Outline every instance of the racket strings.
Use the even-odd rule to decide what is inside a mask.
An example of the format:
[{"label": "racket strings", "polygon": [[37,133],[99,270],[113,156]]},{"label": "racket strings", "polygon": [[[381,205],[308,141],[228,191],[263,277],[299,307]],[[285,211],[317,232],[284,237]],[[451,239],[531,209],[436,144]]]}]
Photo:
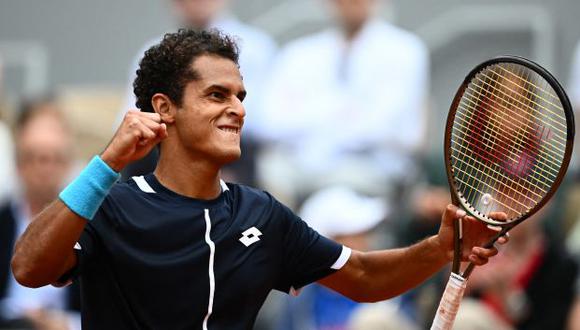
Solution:
[{"label": "racket strings", "polygon": [[[524,188],[528,189],[529,184],[534,187],[535,187],[543,193],[547,192],[541,188],[538,184],[545,186],[547,189],[551,186],[545,181],[552,180],[543,176],[539,173],[535,173],[547,180],[541,180],[535,176],[531,175],[526,177],[514,176],[519,181],[515,181],[511,176],[505,176],[506,179]],[[497,156],[492,154],[492,159],[484,159],[489,163],[496,164],[496,162],[504,161]],[[471,144],[464,138],[456,135],[452,133],[452,135],[466,144]],[[484,164],[484,166],[489,167],[491,171],[495,171],[496,174],[501,174],[501,171],[496,170]],[[532,181],[527,179],[534,179],[535,182]],[[495,165],[496,168],[500,166]],[[527,182],[528,185],[525,185]]]},{"label": "racket strings", "polygon": [[[521,154],[522,150],[510,150],[508,146],[497,142],[497,139],[493,138],[493,133],[476,133],[477,137],[481,138],[481,141],[484,146],[490,149],[496,148],[508,153],[503,155],[509,160],[517,164],[521,161],[521,156],[516,156]],[[455,123],[466,131],[470,131],[469,123],[470,116],[473,116],[475,110],[479,114],[484,115],[482,112],[471,106],[464,104],[460,104],[460,108],[463,112],[459,111],[456,113],[462,117],[458,118],[461,122],[457,122]],[[538,153],[539,159],[556,166],[556,169],[549,165],[549,169],[557,171],[557,168],[561,162],[561,160],[556,158],[549,154],[547,154],[552,160],[548,160],[539,150],[527,142],[527,146],[532,150]],[[539,171],[535,170],[534,172],[545,179],[550,180],[545,174],[555,177],[551,171],[543,170],[541,167]],[[507,134],[509,133],[502,129],[499,121],[494,120],[490,117],[485,117],[498,126],[498,131]],[[501,160],[498,156],[493,154],[491,156],[495,158],[494,160]],[[476,103],[471,100],[465,99],[474,104]],[[464,106],[470,109],[462,108]],[[474,111],[469,111],[469,109],[473,110]]]},{"label": "racket strings", "polygon": [[[499,181],[498,177],[502,175],[501,171],[498,168],[498,166],[490,166],[482,162],[478,163],[475,158],[471,157],[468,152],[471,151],[463,145],[459,145],[461,149],[453,148],[452,149],[463,156],[483,167],[487,171],[484,171],[478,167],[474,166],[471,162],[466,164],[469,167],[477,170],[482,173],[486,173],[493,172],[494,175],[490,177],[490,180],[496,180],[496,182],[500,182],[503,184],[510,183],[516,187],[524,190],[517,190],[515,191],[528,193],[528,192],[538,198],[542,198],[544,194],[548,191],[543,189],[549,189],[549,186],[544,182],[539,181],[538,183],[546,187],[543,188],[536,184],[526,180],[522,178],[514,179],[512,177],[506,176],[501,177],[505,181]],[[531,197],[526,194],[524,194],[525,197],[531,199]],[[530,189],[530,186],[534,188],[536,189]]]},{"label": "racket strings", "polygon": [[[532,143],[527,139],[516,138],[515,136],[510,136],[510,138],[515,138],[516,141],[519,142],[520,148],[516,151],[521,151],[523,148],[521,141],[525,141],[524,143],[526,144],[526,148],[530,149],[531,147],[532,151],[534,151],[538,153],[538,156],[542,157],[546,156],[552,158],[552,162],[551,163],[552,165],[556,165],[556,167],[559,167],[561,160],[559,156],[557,160],[551,153],[547,153],[537,152],[540,151],[538,149],[540,145],[536,143],[535,145]],[[534,131],[530,126],[529,122],[531,122],[529,119],[527,124],[517,119],[518,118],[509,118],[514,120],[518,125],[522,125],[525,127],[532,129],[533,131],[527,130],[525,130],[525,134],[527,134],[532,137],[536,136],[538,132],[538,131],[537,127]],[[504,110],[509,111],[511,116],[512,115],[518,116],[522,118],[521,114],[515,112],[510,109],[510,107],[500,103],[500,107]],[[560,155],[565,151],[553,145],[550,145],[551,148],[548,148],[547,151],[550,151],[551,149],[555,149],[561,153],[557,153]],[[551,139],[552,138],[561,138],[559,134],[552,134],[552,132],[548,132],[547,134],[549,134]],[[489,116],[490,120],[494,120],[497,125],[497,120]],[[522,133],[514,130],[514,135],[520,133],[518,134],[522,134]],[[471,90],[481,95],[481,92],[476,91],[473,89]],[[545,130],[539,132],[541,136],[544,132]],[[508,100],[502,99],[503,101],[507,101]],[[470,99],[471,103],[475,103],[471,100]],[[476,107],[474,110],[478,110]],[[486,114],[481,113],[485,116]],[[504,115],[502,112],[502,116]],[[526,119],[525,117],[524,120]]]},{"label": "racket strings", "polygon": [[[550,153],[541,153],[538,146],[528,141],[524,142],[524,143],[527,148],[532,151],[537,152],[540,159],[545,161],[545,162],[555,166],[556,168],[550,166],[552,170],[557,170],[561,161],[562,160],[557,158]],[[501,122],[474,107],[477,104],[471,100],[466,98],[465,100],[473,104],[473,106],[466,104],[462,104],[459,106],[464,106],[474,111],[470,113],[468,109],[462,109],[472,115],[476,112],[478,115],[486,117],[485,119],[500,127],[498,130],[505,134],[511,134],[501,126]],[[493,137],[494,136],[486,137],[485,132],[481,134],[483,139],[484,138],[493,144],[497,142]],[[518,150],[509,150],[511,154],[520,154],[517,152],[521,152],[523,148],[519,147]],[[500,144],[497,146],[507,151],[507,147]],[[514,140],[519,141],[525,140],[524,139],[515,137]],[[469,124],[466,119],[461,119],[464,123]],[[510,160],[515,161],[517,160],[510,157]],[[554,148],[557,149],[559,152],[559,148]],[[462,112],[461,115],[465,115]],[[491,139],[494,139],[492,142]]]},{"label": "racket strings", "polygon": [[[538,114],[543,114],[538,111],[540,110],[530,106],[526,103],[519,103],[528,107],[524,110],[530,111],[532,118],[527,119],[527,122],[522,122],[514,118],[518,125],[523,125],[527,128],[531,129],[531,131],[526,129],[525,133],[532,137],[542,138],[545,132],[549,139],[563,147],[564,149],[559,148],[546,141],[542,144],[537,143],[530,145],[529,140],[526,140],[527,148],[533,147],[534,151],[541,157],[548,156],[553,159],[552,165],[555,165],[556,169],[552,168],[557,172],[560,166],[562,157],[555,158],[549,151],[556,151],[556,154],[561,156],[564,153],[565,145],[557,140],[565,141],[565,137],[566,133],[556,127],[552,127],[557,131],[556,133],[551,132],[550,130],[546,131],[546,125],[536,125],[534,130],[533,119],[543,124],[545,123],[539,118]],[[509,115],[515,115],[526,120],[520,113],[514,111],[507,105],[511,103],[503,97],[500,97],[500,100],[505,103],[503,108],[511,113]],[[500,88],[501,93],[508,96],[513,100],[517,100],[521,97],[526,97],[523,93],[518,93],[510,88],[510,91],[515,95],[510,95],[506,93]],[[500,77],[495,71],[491,70],[490,71],[494,72],[495,77],[489,77],[498,84],[499,84],[504,88],[509,88],[509,87],[499,82]],[[526,94],[530,94],[537,95],[537,94],[529,90],[529,85],[524,84],[523,87]],[[517,75],[512,73],[512,76],[517,77],[522,81],[525,79],[522,77],[524,73],[520,69]],[[546,148],[547,153],[538,152],[538,148],[545,145],[549,148]],[[529,77],[530,70],[526,70],[525,74],[527,74],[528,76],[527,80],[534,80]],[[560,120],[565,120],[564,115],[558,116]],[[520,146],[522,139],[516,139],[516,140]],[[529,103],[534,102],[531,98],[527,98]],[[563,114],[562,108],[558,107],[561,113]],[[546,117],[549,119],[553,120],[553,117]],[[495,92],[498,90],[493,90],[490,92]],[[534,96],[534,100],[539,97]],[[549,110],[545,106],[543,109]],[[544,127],[540,131],[539,127]],[[557,135],[557,132],[562,133]],[[560,136],[564,134],[564,137]],[[558,121],[553,121],[558,123]],[[521,151],[521,147],[519,151]]]},{"label": "racket strings", "polygon": [[[527,194],[523,194],[522,191],[531,192],[537,196],[540,196],[533,191],[536,189],[527,189],[519,182],[513,180],[509,177],[501,176],[499,171],[495,169],[491,169],[493,175],[488,178],[488,180],[483,182],[484,186],[493,187],[502,181],[501,183],[510,185],[515,189],[511,189],[512,195],[509,190],[507,194],[499,194],[504,196],[499,200],[504,200],[507,202],[501,204],[508,206],[513,206],[517,207],[519,205],[522,209],[526,209],[528,205],[533,205],[533,200],[527,197]],[[485,171],[489,172],[490,168],[481,163],[477,163],[477,166],[472,164],[476,161],[471,156],[470,161],[466,162],[466,166],[470,167],[473,170],[481,172]],[[469,184],[470,180],[465,180],[465,175],[469,176],[473,173],[462,169],[464,173],[459,177],[463,178],[465,183]],[[536,184],[535,187],[540,193],[544,190]],[[471,200],[473,191],[466,197]],[[502,192],[497,189],[492,189],[500,193]],[[513,211],[514,207],[510,207]],[[460,152],[463,150],[457,150]],[[506,180],[510,182],[505,182]],[[478,188],[477,190],[481,192]]]},{"label": "racket strings", "polygon": [[[526,104],[521,101],[516,99],[512,96],[506,93],[502,88],[498,88],[492,85],[488,82],[478,77],[475,78],[484,84],[485,84],[491,88],[491,92],[494,96],[499,97],[499,99],[506,102],[507,104],[512,105],[509,101],[497,94],[498,92],[507,97],[517,102],[521,105],[527,108],[527,110],[531,110],[530,113],[537,112],[535,108],[528,104]],[[509,87],[502,84],[498,81],[482,73],[480,74],[492,82],[496,83],[501,86],[513,93],[519,93],[509,88]],[[549,122],[543,121],[542,119],[532,115],[536,119],[548,125],[553,129],[563,134],[566,134],[566,131],[554,126]],[[531,103],[551,113],[555,116],[561,119],[565,120],[565,117],[555,115],[552,111],[530,99],[526,99]],[[538,113],[543,115],[549,120],[564,127],[560,121],[553,120],[555,118],[543,113]],[[560,144],[564,147],[565,147],[565,144]],[[521,114],[517,114],[521,117]]]},{"label": "racket strings", "polygon": [[[478,188],[482,186],[486,187],[498,193],[498,197],[495,201],[511,210],[516,214],[520,214],[529,208],[529,203],[534,203],[538,200],[528,196],[525,192],[530,192],[527,187],[515,183],[519,188],[526,189],[526,191],[522,191],[517,189],[513,189],[514,194],[505,193],[496,187],[507,184],[495,175],[489,175],[489,167],[480,168],[481,163],[476,162],[473,158],[463,151],[453,148],[453,150],[469,158],[474,162],[467,162],[465,167],[457,168],[453,170],[459,172],[455,179],[471,188],[466,197],[467,200],[473,200],[472,195],[475,191],[482,195],[485,193]],[[478,173],[490,176],[484,181],[475,179]],[[487,208],[491,208],[492,204],[489,204]],[[492,170],[497,175],[499,172]],[[540,196],[537,193],[533,192],[536,196]]]},{"label": "racket strings", "polygon": [[[531,71],[523,68],[517,69],[514,67],[513,71],[518,71],[517,74],[512,72],[511,76],[516,78],[524,84],[523,88],[530,97],[525,98],[524,100],[553,115],[561,119],[562,119],[565,124],[565,119],[560,115],[564,112],[561,104],[555,104],[549,101],[538,93],[530,90],[530,87],[539,90],[544,90],[540,87],[532,82],[537,78],[529,76]],[[492,69],[488,70],[494,73],[497,77],[506,78],[508,77],[500,74],[493,69],[499,68],[505,71],[510,71],[498,65]],[[523,96],[523,93],[519,93],[496,80],[502,87],[508,89],[516,95]],[[546,106],[539,104],[538,100],[548,103],[551,106],[555,108],[555,111]],[[558,124],[566,131],[566,125],[561,122],[555,121]],[[533,112],[535,109],[528,104],[522,103],[522,105],[526,106]],[[528,78],[522,78],[523,74],[527,74]],[[554,118],[548,117],[549,120]],[[546,86],[545,81],[543,86]],[[560,103],[559,98],[557,103]],[[563,133],[565,131],[559,130]]]},{"label": "racket strings", "polygon": [[[567,131],[563,131],[556,126],[566,127],[560,120],[565,120],[563,108],[548,98],[560,100],[555,97],[552,89],[543,78],[537,79],[533,74],[539,77],[536,73],[521,66],[519,70],[514,65],[504,68],[501,64],[494,67],[488,67],[477,74],[467,87],[458,106],[452,133],[451,153],[454,177],[457,183],[461,197],[468,203],[468,207],[484,216],[498,209],[508,213],[508,219],[520,217],[543,199],[556,179],[563,160],[564,151],[558,145],[565,146],[559,141],[565,141]],[[545,132],[546,125],[553,128]],[[475,142],[473,134],[475,129]]]},{"label": "racket strings", "polygon": [[[536,129],[529,124],[534,122],[530,118],[526,118],[519,113],[517,113],[510,109],[510,106],[514,106],[506,101],[507,100],[496,94],[495,95],[500,102],[506,103],[500,106],[507,111],[511,112],[511,114],[515,117],[511,118],[519,124],[524,126],[524,128],[529,129],[528,133],[533,134]],[[554,143],[558,144],[560,146],[565,148],[565,143],[561,143],[566,140],[559,135],[554,136],[558,139],[554,139]],[[542,122],[548,125],[555,131],[562,134],[566,134],[565,132],[555,127],[549,123]],[[474,90],[470,85],[469,90],[487,97],[489,97],[480,91]],[[487,85],[491,86],[487,82],[483,82]],[[558,151],[564,151],[557,147]],[[476,86],[479,87],[481,90],[481,86]],[[553,147],[556,148],[556,146]]]},{"label": "racket strings", "polygon": [[[510,112],[510,115],[514,115],[512,117],[513,122],[521,126],[526,129],[526,134],[533,135],[537,134],[538,127],[534,128],[529,124],[530,120],[524,117],[520,114],[512,111],[509,107],[503,104],[499,104],[500,110],[504,110]],[[480,90],[476,90],[473,86],[469,86],[466,91],[470,93],[467,95],[472,97],[473,99],[474,93],[478,95],[478,101],[480,96],[484,96],[488,98],[488,94],[484,94],[484,92],[481,86],[475,86]],[[550,135],[554,142],[560,145],[566,147],[557,140],[563,138],[558,134],[554,134],[550,131]],[[551,149],[555,149],[555,151],[559,151],[559,155],[564,152],[564,150],[553,145]],[[474,106],[478,106],[478,102],[475,102],[469,98],[464,98],[470,101]],[[528,122],[523,122],[521,119],[528,121]],[[472,109],[477,110],[476,107]]]},{"label": "racket strings", "polygon": [[[536,200],[528,195],[534,195],[541,199],[540,193],[546,193],[538,184],[530,184],[536,189],[533,189],[527,185],[521,183],[521,180],[515,181],[511,177],[500,174],[500,170],[491,167],[482,162],[477,162],[474,157],[469,156],[466,152],[465,147],[461,146],[463,150],[454,148],[459,155],[469,158],[467,162],[463,159],[465,165],[458,168],[460,172],[459,177],[463,182],[469,184],[473,181],[476,185],[478,182],[474,180],[482,174],[486,175],[487,180],[479,182],[481,184],[498,193],[499,199],[504,206],[514,206],[509,208],[520,213],[528,209],[530,205],[534,204]],[[506,192],[494,187],[500,187],[503,186],[511,186],[511,189]],[[469,194],[466,196],[468,200],[473,200],[473,191],[469,191]],[[540,181],[538,183],[546,184]],[[482,190],[476,189],[480,192]]]},{"label": "racket strings", "polygon": [[[489,179],[505,185],[510,183],[512,187],[522,189],[520,190],[514,189],[515,191],[520,193],[527,198],[532,198],[527,196],[529,192],[539,198],[543,198],[541,194],[545,194],[547,191],[543,189],[549,189],[550,186],[543,181],[536,179],[536,182],[528,181],[527,178],[517,177],[517,181],[513,177],[502,175],[500,167],[496,165],[492,167],[486,164],[495,164],[495,162],[489,161],[487,162],[480,162],[486,171],[479,171],[485,174],[493,173],[492,174]],[[463,145],[460,144],[463,150],[454,148],[454,150],[471,161],[476,162],[476,159],[472,157],[467,153],[468,149]],[[480,170],[480,168],[474,166],[470,163],[466,163],[467,166]],[[459,138],[462,142],[466,142],[464,138]],[[543,188],[539,185],[542,185],[546,188]]]},{"label": "racket strings", "polygon": [[[519,210],[515,209],[504,203],[506,201],[503,199],[501,200],[494,200],[494,202],[508,209],[513,212],[506,212],[510,214],[508,214],[508,220],[514,217],[512,216],[522,214],[521,210]],[[461,183],[470,188],[471,188],[471,190],[483,195],[485,194],[484,191],[480,190],[476,187],[460,179],[455,179],[460,183]],[[473,208],[472,208],[475,212],[479,213],[484,216],[488,214],[489,210],[487,210],[491,208],[491,202],[486,208],[487,209],[481,211],[485,212],[485,214],[481,214],[480,212]]]},{"label": "racket strings", "polygon": [[[522,187],[522,185],[518,183],[516,187],[514,187],[513,180],[512,179],[512,184],[509,185],[511,189],[507,190],[507,194],[505,194],[505,196],[511,197],[510,191],[514,193],[512,194],[516,196],[516,197],[520,197],[528,195],[527,194],[527,190],[530,190],[528,186],[528,185]],[[511,152],[513,153],[508,152],[509,157],[511,161],[515,164],[519,164],[521,162],[521,143],[519,143],[520,147],[518,151],[517,149],[516,152]],[[543,171],[538,171],[534,169],[534,172],[535,176],[529,176],[527,177],[534,178],[536,182],[536,184],[535,184],[531,182],[530,182],[533,187],[540,188],[537,184],[538,183],[543,183],[541,179],[537,177],[537,173],[538,174],[545,179],[546,179],[550,180],[546,177],[545,178]],[[497,180],[498,177],[502,179],[501,182],[505,185],[509,184],[508,183],[506,179],[506,178],[510,178],[510,176],[503,176],[501,175],[501,171],[495,171],[494,175],[490,177],[493,178]],[[505,123],[507,119],[503,117],[507,116],[505,112],[498,112],[501,117],[499,122],[496,122],[496,126],[494,126],[500,128],[502,127],[501,122]],[[491,84],[488,84],[485,93],[487,97],[491,97],[493,96],[492,92],[494,91],[488,88],[490,87],[495,87]],[[503,102],[508,103],[505,99],[501,98],[500,101],[499,105],[503,106],[505,110],[510,111],[511,113],[511,108],[506,106],[506,104],[501,103]],[[508,147],[501,143],[496,143],[495,144],[496,140],[495,138],[493,142],[494,146],[491,148],[499,146],[504,148],[505,149]],[[516,153],[520,156],[515,156],[518,158],[517,160],[512,157],[511,158],[512,154]],[[509,136],[512,134],[508,135],[508,139],[515,138],[515,136]],[[518,130],[513,130],[514,134],[519,134]],[[498,136],[492,132],[488,134],[492,135],[490,136]],[[496,154],[492,153],[491,155],[496,156],[496,161],[498,157]],[[478,95],[478,101],[482,101],[481,100],[479,96],[482,96],[480,95],[482,94]],[[526,194],[520,192],[523,192],[520,190],[516,188],[521,188],[525,193]],[[475,110],[479,109],[479,108],[476,103],[476,105]],[[521,193],[521,195],[522,196],[517,196],[517,193]],[[521,176],[517,176],[515,177],[522,178],[522,176]],[[481,89],[483,87],[481,86],[477,86]],[[504,195],[503,194],[500,194],[500,197]],[[542,191],[541,187],[539,191]],[[508,151],[508,150],[503,150],[505,151],[503,152]],[[496,83],[494,82],[494,84],[498,84]],[[526,180],[523,181],[526,182]],[[500,162],[501,164],[501,159]]]},{"label": "racket strings", "polygon": [[[485,116],[487,121],[488,120],[497,126],[501,123],[489,115],[488,115],[474,107],[466,104],[461,104],[460,107],[465,106],[478,113],[478,115]],[[548,153],[543,153],[538,156],[549,163],[558,167],[561,160],[555,158],[552,154]],[[527,147],[539,153],[538,147],[529,142],[525,141],[526,147]],[[512,154],[516,154],[518,150],[509,150],[504,146],[500,144],[498,147],[510,152]],[[496,141],[492,141],[493,137],[486,137],[484,133],[482,133],[482,138],[486,138],[487,141],[495,145]],[[506,130],[500,127],[499,129],[502,133],[509,134]],[[470,112],[466,109],[462,109],[466,112],[469,112],[472,116],[475,112]],[[465,100],[476,105],[473,101],[466,98]],[[469,124],[466,119],[461,119],[464,123]],[[510,157],[510,160],[515,161],[517,160]],[[546,158],[547,157],[551,158],[551,160]],[[465,115],[462,112],[461,115]],[[514,134],[518,134],[517,132]]]},{"label": "racket strings", "polygon": [[[538,200],[525,195],[527,194],[520,193],[519,196],[510,196],[509,194],[505,194],[497,188],[496,189],[497,185],[493,185],[494,181],[501,184],[504,182],[502,182],[494,178],[493,177],[491,182],[483,181],[482,184],[495,192],[499,193],[502,199],[501,202],[505,202],[510,204],[510,206],[515,207],[522,206],[524,211],[526,209],[530,206],[524,203],[526,199],[530,202],[534,203]],[[456,169],[460,172],[467,175],[467,180],[465,180],[465,176],[463,176],[463,180],[459,178],[457,179],[467,185],[472,185],[469,181],[470,178],[473,178],[467,170],[467,169]],[[471,165],[468,166],[473,169],[477,172],[487,175],[487,173],[482,170]],[[521,213],[522,210],[517,210],[510,207],[504,204],[501,204],[507,207],[516,212]],[[477,187],[469,186],[473,189],[477,190]],[[523,197],[519,200],[518,197]]]},{"label": "racket strings", "polygon": [[[559,103],[560,99],[556,95],[552,94],[553,88],[549,87],[545,81],[543,81],[543,85],[550,88],[546,89],[534,84],[531,79],[525,79],[500,65],[497,65],[496,67],[506,73],[520,80],[525,83],[530,85],[540,91],[542,95],[538,94],[533,95],[542,100],[550,105],[556,107],[557,110],[563,111],[562,106],[551,102],[542,96],[549,96],[555,100]],[[526,71],[529,78],[529,70],[525,70]],[[564,129],[566,129],[566,125],[562,125]],[[516,65],[512,65],[513,68]],[[521,71],[524,71],[522,68]]]}]

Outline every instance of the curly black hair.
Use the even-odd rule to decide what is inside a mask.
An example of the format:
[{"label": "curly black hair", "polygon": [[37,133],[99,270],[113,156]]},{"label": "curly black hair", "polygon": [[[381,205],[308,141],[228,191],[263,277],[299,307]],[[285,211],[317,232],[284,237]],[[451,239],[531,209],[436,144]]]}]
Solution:
[{"label": "curly black hair", "polygon": [[202,55],[213,55],[232,60],[238,66],[239,49],[234,38],[217,30],[202,30],[180,29],[175,33],[166,33],[159,44],[153,46],[146,51],[139,65],[133,85],[136,101],[136,106],[144,112],[154,112],[151,102],[152,96],[157,93],[162,93],[168,96],[172,102],[180,107],[184,89],[188,82],[199,79],[198,74],[192,69],[191,64],[198,57]]}]

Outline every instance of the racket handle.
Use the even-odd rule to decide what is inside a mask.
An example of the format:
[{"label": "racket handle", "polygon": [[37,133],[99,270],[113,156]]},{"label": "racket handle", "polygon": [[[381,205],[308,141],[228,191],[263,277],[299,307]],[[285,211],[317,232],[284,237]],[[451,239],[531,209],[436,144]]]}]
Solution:
[{"label": "racket handle", "polygon": [[430,330],[451,330],[456,316],[459,309],[460,303],[464,294],[467,282],[467,280],[460,276],[452,272],[442,297]]}]

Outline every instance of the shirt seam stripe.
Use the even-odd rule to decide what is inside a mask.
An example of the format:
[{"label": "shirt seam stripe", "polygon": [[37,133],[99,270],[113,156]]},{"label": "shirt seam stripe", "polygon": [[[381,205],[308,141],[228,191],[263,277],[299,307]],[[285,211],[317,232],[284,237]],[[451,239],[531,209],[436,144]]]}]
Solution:
[{"label": "shirt seam stripe", "polygon": [[208,311],[204,319],[203,324],[203,330],[207,330],[209,326],[207,326],[210,315],[212,315],[215,290],[215,280],[214,267],[215,247],[215,243],[211,240],[210,236],[211,228],[211,222],[209,214],[209,209],[205,209],[204,212],[206,225],[205,240],[208,245],[210,249],[209,264],[208,268],[209,280],[209,294]]}]

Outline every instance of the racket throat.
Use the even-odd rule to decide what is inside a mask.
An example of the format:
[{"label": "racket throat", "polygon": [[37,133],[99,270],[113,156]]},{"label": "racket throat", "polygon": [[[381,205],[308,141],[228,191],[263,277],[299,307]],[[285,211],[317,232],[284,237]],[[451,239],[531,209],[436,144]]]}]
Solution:
[{"label": "racket throat", "polygon": [[461,275],[460,271],[460,267],[462,254],[462,245],[463,231],[462,218],[461,218],[454,222],[454,237],[455,235],[454,244],[454,252],[452,268],[452,272],[458,275]]}]

